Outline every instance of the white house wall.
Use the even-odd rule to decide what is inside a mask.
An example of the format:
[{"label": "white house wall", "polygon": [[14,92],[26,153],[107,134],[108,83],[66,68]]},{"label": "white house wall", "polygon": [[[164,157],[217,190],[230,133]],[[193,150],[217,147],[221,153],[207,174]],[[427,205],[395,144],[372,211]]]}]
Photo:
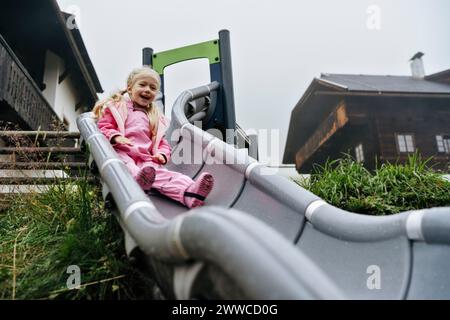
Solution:
[{"label": "white house wall", "polygon": [[58,83],[60,75],[64,74],[65,68],[65,61],[51,51],[47,51],[44,76],[44,81],[46,88],[43,92],[43,94],[56,113],[60,120],[62,121],[66,120],[69,124],[68,131],[78,131],[76,124],[76,118],[80,112],[75,112],[75,106],[79,100],[77,98],[77,94],[70,75],[65,78],[61,83]]},{"label": "white house wall", "polygon": [[55,107],[56,97],[56,91],[58,83],[58,79],[60,72],[60,66],[63,62],[62,59],[50,51],[46,51],[45,63],[44,80],[45,88],[42,92],[44,96],[59,116],[61,115]]},{"label": "white house wall", "polygon": [[68,121],[69,125],[68,131],[78,131],[76,123],[76,119],[80,112],[75,111],[75,107],[78,101],[72,79],[69,75],[62,83],[58,85],[58,88],[56,92],[56,105],[61,106],[63,117]]}]

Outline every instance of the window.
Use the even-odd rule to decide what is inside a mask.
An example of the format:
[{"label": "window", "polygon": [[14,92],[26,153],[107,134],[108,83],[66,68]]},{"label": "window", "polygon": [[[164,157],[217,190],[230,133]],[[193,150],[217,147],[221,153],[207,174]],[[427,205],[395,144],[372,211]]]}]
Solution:
[{"label": "window", "polygon": [[446,153],[450,153],[450,135],[437,135],[436,138],[436,140],[438,152]]},{"label": "window", "polygon": [[363,148],[362,144],[360,144],[355,147],[355,153],[357,162],[362,162],[364,161],[364,157]]},{"label": "window", "polygon": [[398,151],[402,153],[407,152],[414,152],[415,149],[413,139],[413,135],[411,134],[397,134],[397,141]]}]

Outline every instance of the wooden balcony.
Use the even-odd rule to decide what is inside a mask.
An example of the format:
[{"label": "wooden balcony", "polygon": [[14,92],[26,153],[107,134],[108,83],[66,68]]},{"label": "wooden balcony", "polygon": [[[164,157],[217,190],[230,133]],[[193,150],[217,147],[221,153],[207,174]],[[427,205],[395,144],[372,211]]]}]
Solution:
[{"label": "wooden balcony", "polygon": [[344,101],[340,101],[331,114],[323,121],[312,135],[300,149],[296,154],[295,158],[296,163],[296,167],[299,168],[327,141],[338,131],[346,125],[349,120],[349,115],[348,117],[346,106]]},{"label": "wooden balcony", "polygon": [[[38,86],[3,38],[0,34],[0,102],[4,101],[14,110],[18,118],[24,122],[31,130],[52,130],[52,123],[59,123],[58,117],[50,105],[42,94]],[[4,111],[0,110],[0,116]]]}]

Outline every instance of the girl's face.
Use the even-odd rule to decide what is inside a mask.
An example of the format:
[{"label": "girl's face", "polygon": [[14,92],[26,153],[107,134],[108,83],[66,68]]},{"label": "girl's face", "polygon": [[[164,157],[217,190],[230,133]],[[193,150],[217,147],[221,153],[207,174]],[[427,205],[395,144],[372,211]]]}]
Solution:
[{"label": "girl's face", "polygon": [[147,74],[143,74],[137,76],[132,86],[128,86],[127,90],[130,97],[133,102],[139,106],[147,108],[150,104],[155,98],[157,94],[158,90],[158,81],[151,76]]}]

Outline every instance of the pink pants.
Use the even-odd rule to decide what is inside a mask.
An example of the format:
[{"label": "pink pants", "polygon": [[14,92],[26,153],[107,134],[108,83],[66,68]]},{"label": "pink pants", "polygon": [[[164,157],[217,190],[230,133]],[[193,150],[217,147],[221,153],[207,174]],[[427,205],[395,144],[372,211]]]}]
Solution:
[{"label": "pink pants", "polygon": [[155,180],[152,187],[161,193],[171,198],[184,204],[184,193],[189,186],[191,186],[194,182],[191,178],[181,173],[167,170],[160,164],[153,161],[148,161],[146,162],[138,160],[136,161],[126,154],[127,153],[118,152],[119,157],[123,160],[126,166],[136,180],[138,172],[145,166],[151,166],[156,169]]}]

